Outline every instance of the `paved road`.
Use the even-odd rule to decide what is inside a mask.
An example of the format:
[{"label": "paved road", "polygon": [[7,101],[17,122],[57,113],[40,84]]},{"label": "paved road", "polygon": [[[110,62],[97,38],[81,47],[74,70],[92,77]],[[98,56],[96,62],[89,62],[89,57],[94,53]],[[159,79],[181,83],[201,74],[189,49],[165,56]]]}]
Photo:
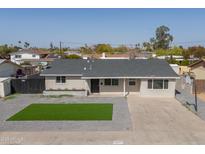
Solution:
[{"label": "paved road", "polygon": [[[195,104],[195,96],[191,94],[191,86],[189,85],[184,85],[183,87],[182,81],[183,83],[182,79],[181,79],[177,81],[176,88],[179,93],[176,93],[176,99],[180,101],[182,103],[186,105],[194,112],[195,112],[195,109],[193,104]],[[197,96],[198,107],[198,111],[196,113],[201,119],[205,120],[205,102],[203,101],[198,97]],[[189,104],[191,105],[188,105]]]}]

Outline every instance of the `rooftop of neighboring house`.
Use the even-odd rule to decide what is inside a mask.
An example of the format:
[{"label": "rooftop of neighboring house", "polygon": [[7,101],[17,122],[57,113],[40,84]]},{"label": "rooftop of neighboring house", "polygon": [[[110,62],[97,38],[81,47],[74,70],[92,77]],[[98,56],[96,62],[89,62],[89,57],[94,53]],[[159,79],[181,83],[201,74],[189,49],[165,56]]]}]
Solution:
[{"label": "rooftop of neighboring house", "polygon": [[67,55],[77,55],[81,56],[81,52],[79,51],[65,51],[64,54]]},{"label": "rooftop of neighboring house", "polygon": [[49,53],[46,57],[46,58],[51,59],[60,59],[61,57],[61,55],[52,53]]},{"label": "rooftop of neighboring house", "polygon": [[4,59],[0,59],[0,65],[5,63],[9,63],[16,66],[20,67],[21,66],[17,64],[10,61],[11,60]]},{"label": "rooftop of neighboring house", "polygon": [[115,53],[111,54],[107,53],[97,54],[96,53],[92,54],[84,55],[84,57],[88,57],[92,58],[90,57],[97,59],[124,59],[135,58],[139,59],[142,58],[142,59],[146,58],[150,58],[152,57],[152,53],[147,51],[138,52],[130,51],[131,52],[121,53]]},{"label": "rooftop of neighboring house", "polygon": [[41,58],[39,59],[22,59],[23,61],[28,62],[51,62],[55,59],[49,58]]},{"label": "rooftop of neighboring house", "polygon": [[53,62],[52,61],[50,68],[45,70],[40,74],[43,76],[59,76],[57,75],[66,76],[81,76],[84,78],[104,78],[109,77],[118,78],[122,77],[123,78],[133,77],[134,78],[156,78],[160,77],[167,78],[178,78],[178,76],[173,70],[170,66],[165,60],[155,59],[86,59],[60,59]]},{"label": "rooftop of neighboring house", "polygon": [[203,66],[205,69],[205,59],[202,59],[198,61],[187,66],[190,67],[192,69],[199,68],[197,67]]},{"label": "rooftop of neighboring house", "polygon": [[20,49],[16,52],[14,52],[9,55],[21,54],[28,53],[41,55],[45,55],[49,54],[49,51],[42,50],[36,49]]}]

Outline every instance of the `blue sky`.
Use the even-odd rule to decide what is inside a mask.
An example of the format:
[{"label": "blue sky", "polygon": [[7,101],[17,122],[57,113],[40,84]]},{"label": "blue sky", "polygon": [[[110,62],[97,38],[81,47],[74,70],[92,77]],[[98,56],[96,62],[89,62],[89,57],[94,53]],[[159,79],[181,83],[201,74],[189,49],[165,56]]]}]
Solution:
[{"label": "blue sky", "polygon": [[50,42],[52,42],[57,46],[59,41],[68,42],[74,42],[72,43],[65,43],[64,46],[75,46],[77,42],[84,43],[99,43],[122,44],[132,44],[141,43],[148,40],[154,35],[155,28],[161,25],[165,25],[169,27],[171,31],[170,32],[174,37],[174,44],[182,44],[183,46],[196,45],[200,44],[205,46],[205,9],[0,9],[0,44],[17,44],[18,40],[30,42],[31,46],[45,47],[49,47]]}]

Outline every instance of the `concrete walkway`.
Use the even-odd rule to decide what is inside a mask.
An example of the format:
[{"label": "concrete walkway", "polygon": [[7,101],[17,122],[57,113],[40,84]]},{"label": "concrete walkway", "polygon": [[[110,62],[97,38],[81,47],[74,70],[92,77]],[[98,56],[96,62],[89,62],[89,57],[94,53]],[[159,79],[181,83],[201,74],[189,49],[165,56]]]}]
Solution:
[{"label": "concrete walkway", "polygon": [[191,95],[191,86],[189,85],[184,85],[183,87],[182,80],[181,78],[180,80],[178,80],[176,85],[176,89],[178,92],[176,94],[176,99],[180,102],[185,105],[192,110],[192,112],[196,113],[201,119],[205,120],[205,102],[203,101],[198,97],[197,96],[198,107],[198,111],[196,112],[193,104],[195,104],[195,97],[192,93]]}]

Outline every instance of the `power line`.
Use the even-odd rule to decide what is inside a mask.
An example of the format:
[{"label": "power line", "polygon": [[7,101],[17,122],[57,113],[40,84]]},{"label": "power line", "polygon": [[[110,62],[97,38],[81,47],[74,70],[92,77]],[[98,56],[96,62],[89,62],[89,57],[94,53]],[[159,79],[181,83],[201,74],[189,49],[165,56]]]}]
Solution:
[{"label": "power line", "polygon": [[[139,43],[108,43],[108,42],[103,42],[103,43],[101,42],[102,43],[96,42],[96,43],[91,43],[91,42],[69,42],[69,41],[60,41],[61,42],[61,48],[63,44],[65,45],[66,44],[69,46],[70,44],[71,46],[73,45],[76,46],[77,45],[78,46],[79,45],[79,46],[84,46],[84,45],[93,46],[98,44],[108,44],[112,46],[122,46],[123,45],[123,46],[135,47],[137,44],[139,44]],[[181,41],[181,42],[179,41],[179,42],[173,42],[171,43],[172,47],[173,45],[186,45],[186,44],[194,44],[194,43],[205,43],[205,40],[198,40],[198,41]],[[142,43],[140,43],[142,45]]]}]

